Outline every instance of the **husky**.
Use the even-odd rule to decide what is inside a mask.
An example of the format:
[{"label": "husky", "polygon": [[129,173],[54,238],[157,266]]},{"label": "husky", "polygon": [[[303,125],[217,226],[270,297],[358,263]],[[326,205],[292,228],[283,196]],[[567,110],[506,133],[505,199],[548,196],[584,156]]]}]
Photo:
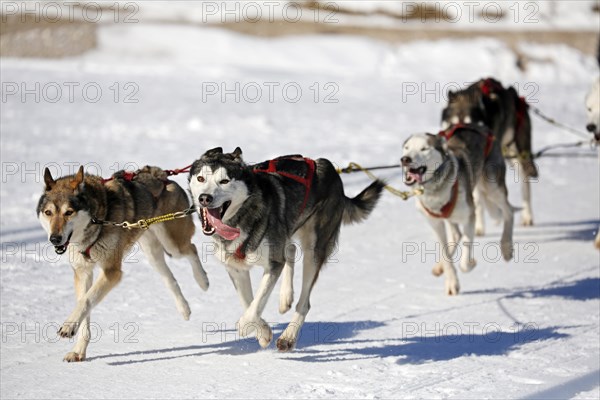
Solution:
[{"label": "husky", "polygon": [[432,273],[436,276],[445,275],[445,290],[448,295],[455,295],[459,293],[460,287],[453,261],[454,253],[460,243],[460,267],[463,272],[470,272],[476,265],[473,253],[475,222],[475,193],[495,217],[503,220],[503,230],[500,245],[501,254],[506,261],[513,258],[513,210],[508,200],[508,192],[505,184],[506,166],[499,147],[491,132],[479,126],[473,125],[465,126],[457,125],[452,128],[437,135],[427,133],[411,135],[404,143],[401,161],[404,173],[405,185],[412,186],[418,184],[424,192],[418,197],[417,207],[426,217],[436,234],[441,248],[440,261],[434,266]]},{"label": "husky", "polygon": [[[538,171],[532,156],[531,145],[531,122],[526,101],[517,92],[513,87],[504,88],[500,82],[492,78],[483,79],[460,91],[448,91],[448,103],[442,113],[442,129],[447,129],[454,124],[477,124],[485,126],[492,130],[496,139],[501,145],[502,152],[507,158],[515,160],[521,186],[523,205],[521,217],[523,226],[533,226],[533,213],[531,203],[531,193],[530,180],[538,177]],[[483,208],[476,199],[476,235],[482,236],[485,230]]]},{"label": "husky", "polygon": [[[302,290],[292,320],[276,342],[278,350],[284,352],[292,350],[310,307],[310,295],[321,269],[336,246],[341,225],[360,222],[370,214],[379,199],[385,183],[377,180],[352,199],[345,196],[342,182],[331,162],[325,159],[314,160],[297,156],[287,156],[256,165],[247,165],[242,158],[242,150],[238,147],[231,153],[223,153],[222,147],[209,150],[193,163],[189,177],[191,195],[199,214],[204,235],[212,235],[218,257],[225,266],[238,293],[244,312],[236,325],[241,338],[254,332],[261,347],[266,348],[272,340],[272,331],[261,316],[277,280],[283,272],[283,281],[280,293],[279,310],[282,314],[290,310],[293,300],[293,275],[296,250],[291,237],[297,236],[303,256]],[[264,273],[257,291],[253,296],[249,271],[254,264],[264,267]]]},{"label": "husky", "polygon": [[[71,338],[79,331],[79,336],[73,349],[63,359],[68,362],[84,361],[90,338],[90,312],[121,279],[122,273],[121,268],[123,257],[135,242],[139,242],[151,264],[163,278],[167,286],[175,296],[177,308],[187,321],[192,312],[164,258],[165,253],[174,257],[185,257],[191,263],[194,277],[201,288],[207,291],[209,284],[206,273],[202,266],[195,246],[191,241],[195,227],[191,216],[151,226],[149,230],[134,229],[129,230],[114,226],[99,224],[99,220],[118,222],[136,221],[183,210],[189,207],[189,201],[185,192],[177,183],[169,180],[164,170],[147,166],[133,174],[122,171],[105,180],[97,176],[86,174],[81,166],[76,174],[55,180],[47,167],[44,173],[45,188],[37,207],[39,221],[48,234],[48,238],[58,254],[68,252],[74,273],[74,282],[77,304],[58,332],[61,337]],[[93,284],[93,268],[97,262],[101,265],[101,273]]]},{"label": "husky", "polygon": [[[586,97],[587,123],[586,129],[594,135],[594,140],[599,152],[599,160],[600,158],[600,76],[594,82]],[[600,228],[595,239],[595,244],[596,248],[600,249]],[[600,56],[600,49],[599,54]],[[599,63],[600,65],[600,58]]]}]

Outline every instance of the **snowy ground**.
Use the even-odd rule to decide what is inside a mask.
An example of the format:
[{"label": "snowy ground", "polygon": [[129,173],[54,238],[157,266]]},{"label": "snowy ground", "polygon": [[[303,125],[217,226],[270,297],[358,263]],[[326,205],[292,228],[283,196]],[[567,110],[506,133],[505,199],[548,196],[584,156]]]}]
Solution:
[{"label": "snowy ground", "polygon": [[[68,365],[61,360],[72,344],[56,338],[55,331],[74,306],[71,271],[66,257],[56,257],[34,215],[45,165],[66,174],[79,162],[105,177],[118,168],[154,164],[169,168],[184,167],[211,146],[242,147],[249,162],[291,153],[328,158],[343,167],[351,160],[367,165],[398,163],[401,142],[411,133],[426,130],[437,133],[445,90],[490,74],[518,86],[530,101],[571,126],[584,127],[583,97],[597,70],[593,60],[563,46],[523,46],[544,60],[522,74],[514,66],[514,54],[494,40],[422,42],[393,46],[357,37],[304,37],[269,40],[245,37],[215,29],[137,26],[101,27],[100,48],[82,57],[57,61],[2,59],[1,68],[3,90],[1,130],[2,182],[1,199],[1,398],[325,398],[599,398],[600,256],[591,243],[600,222],[598,153],[587,148],[567,151],[582,156],[540,158],[541,179],[533,186],[535,227],[515,229],[516,261],[508,263],[496,260],[495,246],[500,230],[491,224],[478,246],[478,268],[461,278],[462,293],[455,298],[443,295],[443,281],[429,274],[435,260],[433,234],[413,204],[386,194],[366,224],[343,228],[339,250],[321,276],[312,297],[312,306],[296,352],[281,355],[272,347],[262,351],[253,339],[238,340],[233,326],[241,314],[238,298],[222,266],[209,253],[202,256],[212,284],[207,294],[196,287],[186,262],[170,261],[193,311],[190,322],[180,319],[170,294],[138,250],[128,257],[123,281],[92,313],[96,334],[85,363]],[[578,139],[535,118],[534,148]],[[273,324],[276,338],[291,316],[277,314],[277,300],[272,298],[264,317]],[[369,182],[365,175],[344,176],[347,193],[354,195]],[[518,185],[512,178],[511,202],[520,205]],[[39,101],[22,90],[34,88],[39,81]],[[209,241],[197,234],[196,243],[206,251]],[[230,93],[221,99],[222,88],[237,90],[239,101]],[[401,187],[397,172],[382,174]],[[63,94],[53,104],[58,86]],[[98,86],[103,94],[93,103]],[[254,103],[259,87],[263,97]],[[303,93],[295,103],[298,87]]]}]

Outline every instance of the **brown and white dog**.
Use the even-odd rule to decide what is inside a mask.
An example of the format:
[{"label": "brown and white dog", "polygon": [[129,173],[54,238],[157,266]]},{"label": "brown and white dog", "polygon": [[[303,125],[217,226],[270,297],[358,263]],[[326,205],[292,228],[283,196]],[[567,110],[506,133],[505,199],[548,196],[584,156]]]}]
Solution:
[{"label": "brown and white dog", "polygon": [[[45,187],[37,207],[37,215],[57,253],[61,254],[67,251],[74,271],[76,297],[77,301],[75,309],[66,319],[58,333],[62,337],[71,338],[79,331],[79,336],[73,349],[63,359],[68,362],[84,360],[90,339],[90,312],[121,279],[123,257],[135,242],[139,242],[152,265],[162,277],[175,297],[178,310],[187,321],[190,315],[190,308],[164,258],[165,253],[174,257],[185,257],[191,262],[194,277],[201,288],[207,290],[209,284],[207,276],[202,266],[195,246],[191,241],[195,228],[191,216],[151,226],[149,230],[134,229],[130,230],[115,226],[93,223],[93,219],[119,222],[136,221],[183,210],[190,206],[185,191],[176,183],[168,179],[166,172],[156,167],[145,167],[132,175],[121,171],[106,180],[94,175],[85,174],[81,166],[76,174],[55,180],[47,168],[44,174]],[[93,268],[98,263],[101,268],[99,276],[93,284]]]}]

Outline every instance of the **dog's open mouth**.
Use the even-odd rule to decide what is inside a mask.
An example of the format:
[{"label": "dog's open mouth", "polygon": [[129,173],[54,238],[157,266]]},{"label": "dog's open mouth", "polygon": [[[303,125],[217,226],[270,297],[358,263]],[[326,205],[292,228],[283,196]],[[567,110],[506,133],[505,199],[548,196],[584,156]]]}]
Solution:
[{"label": "dog's open mouth", "polygon": [[422,183],[423,179],[423,177],[427,171],[427,167],[425,166],[420,166],[422,167],[414,168],[408,168],[406,171],[405,184],[410,186],[413,185],[418,182],[418,183]]},{"label": "dog's open mouth", "polygon": [[224,215],[231,203],[231,201],[227,201],[221,206],[217,208],[202,208],[200,213],[203,233],[208,236],[216,234],[227,240],[233,240],[240,236],[240,229],[229,226],[223,223],[222,219]]},{"label": "dog's open mouth", "polygon": [[72,231],[65,243],[61,245],[55,246],[54,245],[55,251],[56,253],[60,255],[65,253],[69,244],[72,235]]}]

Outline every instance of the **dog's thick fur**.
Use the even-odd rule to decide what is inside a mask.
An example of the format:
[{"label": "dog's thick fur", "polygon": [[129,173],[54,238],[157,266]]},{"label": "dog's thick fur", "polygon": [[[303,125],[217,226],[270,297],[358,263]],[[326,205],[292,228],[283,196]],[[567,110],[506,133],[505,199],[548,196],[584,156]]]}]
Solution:
[{"label": "dog's thick fur", "polygon": [[[401,159],[405,174],[405,184],[410,185],[419,184],[425,192],[418,198],[417,205],[435,231],[441,247],[440,261],[435,265],[432,272],[437,276],[445,274],[445,292],[450,295],[458,294],[460,287],[455,268],[452,261],[457,247],[461,242],[460,267],[463,272],[468,272],[477,265],[473,255],[473,245],[475,229],[475,197],[488,208],[491,214],[503,220],[503,230],[500,245],[501,254],[506,261],[513,257],[513,210],[508,201],[508,195],[505,183],[506,167],[498,144],[494,143],[488,156],[485,156],[486,140],[486,131],[474,125],[456,129],[455,134],[447,141],[443,136],[428,134],[416,134],[409,137],[403,145],[403,155]],[[440,216],[445,205],[451,204],[454,184],[458,181],[458,195],[454,208],[446,218]]]},{"label": "dog's thick fur", "polygon": [[[191,241],[195,229],[192,216],[151,226],[147,231],[139,229],[129,230],[118,227],[93,224],[92,218],[117,222],[127,221],[132,222],[186,209],[190,204],[185,192],[177,183],[168,180],[165,172],[156,167],[145,167],[138,172],[132,181],[124,180],[122,172],[116,173],[111,181],[105,182],[99,177],[85,174],[82,166],[76,174],[55,180],[47,168],[44,175],[45,187],[37,208],[37,215],[51,242],[61,253],[67,250],[74,271],[77,305],[58,332],[60,336],[68,338],[74,336],[79,330],[79,336],[72,351],[66,354],[64,361],[81,361],[85,359],[90,337],[90,312],[120,280],[122,275],[121,266],[124,255],[137,240],[153,267],[157,270],[175,297],[178,309],[185,319],[189,319],[190,309],[164,258],[165,253],[174,257],[185,257],[191,263],[195,280],[205,291],[208,287],[208,279],[202,266],[195,246]],[[93,268],[97,262],[101,265],[101,273],[93,284]]]},{"label": "dog's thick fur", "polygon": [[[310,306],[310,295],[322,267],[335,248],[342,223],[360,222],[368,216],[378,200],[384,184],[377,180],[352,200],[345,196],[342,181],[332,164],[326,159],[314,160],[314,172],[309,189],[295,181],[278,173],[257,172],[257,167],[244,164],[241,149],[237,148],[233,153],[224,153],[220,147],[208,151],[193,164],[190,174],[190,188],[193,200],[199,211],[204,233],[213,235],[218,256],[225,266],[238,293],[245,312],[238,322],[238,331],[242,337],[254,332],[263,349],[272,341],[272,331],[261,316],[276,282],[283,271],[279,310],[282,314],[290,309],[293,299],[293,274],[296,249],[292,242],[292,236],[297,234],[303,254],[303,273],[301,294],[292,320],[276,342],[280,351],[292,351]],[[290,174],[307,177],[308,163],[300,157],[278,159],[280,169]],[[257,291],[253,296],[249,270],[255,264],[263,266],[264,274]]]},{"label": "dog's thick fur", "polygon": [[[594,139],[598,147],[599,157],[600,160],[600,77],[598,77],[592,85],[586,97],[587,124],[586,126],[587,130],[594,135]],[[600,228],[595,239],[595,244],[596,248],[600,249]],[[599,58],[600,56],[600,49],[599,51]],[[599,63],[600,65],[600,58]]]},{"label": "dog's thick fur", "polygon": [[[501,145],[502,152],[515,160],[522,191],[523,208],[521,216],[522,224],[528,226],[533,225],[533,213],[531,203],[531,193],[530,180],[538,176],[537,168],[532,158],[531,145],[531,121],[526,105],[521,101],[517,92],[513,87],[504,88],[500,82],[492,78],[482,79],[463,90],[448,93],[448,103],[442,113],[442,129],[446,129],[450,126],[458,123],[484,125],[492,130],[497,140]],[[483,209],[480,204],[476,204],[476,235],[483,235],[485,230]],[[483,88],[487,85],[494,88],[491,93],[487,93]]]}]

